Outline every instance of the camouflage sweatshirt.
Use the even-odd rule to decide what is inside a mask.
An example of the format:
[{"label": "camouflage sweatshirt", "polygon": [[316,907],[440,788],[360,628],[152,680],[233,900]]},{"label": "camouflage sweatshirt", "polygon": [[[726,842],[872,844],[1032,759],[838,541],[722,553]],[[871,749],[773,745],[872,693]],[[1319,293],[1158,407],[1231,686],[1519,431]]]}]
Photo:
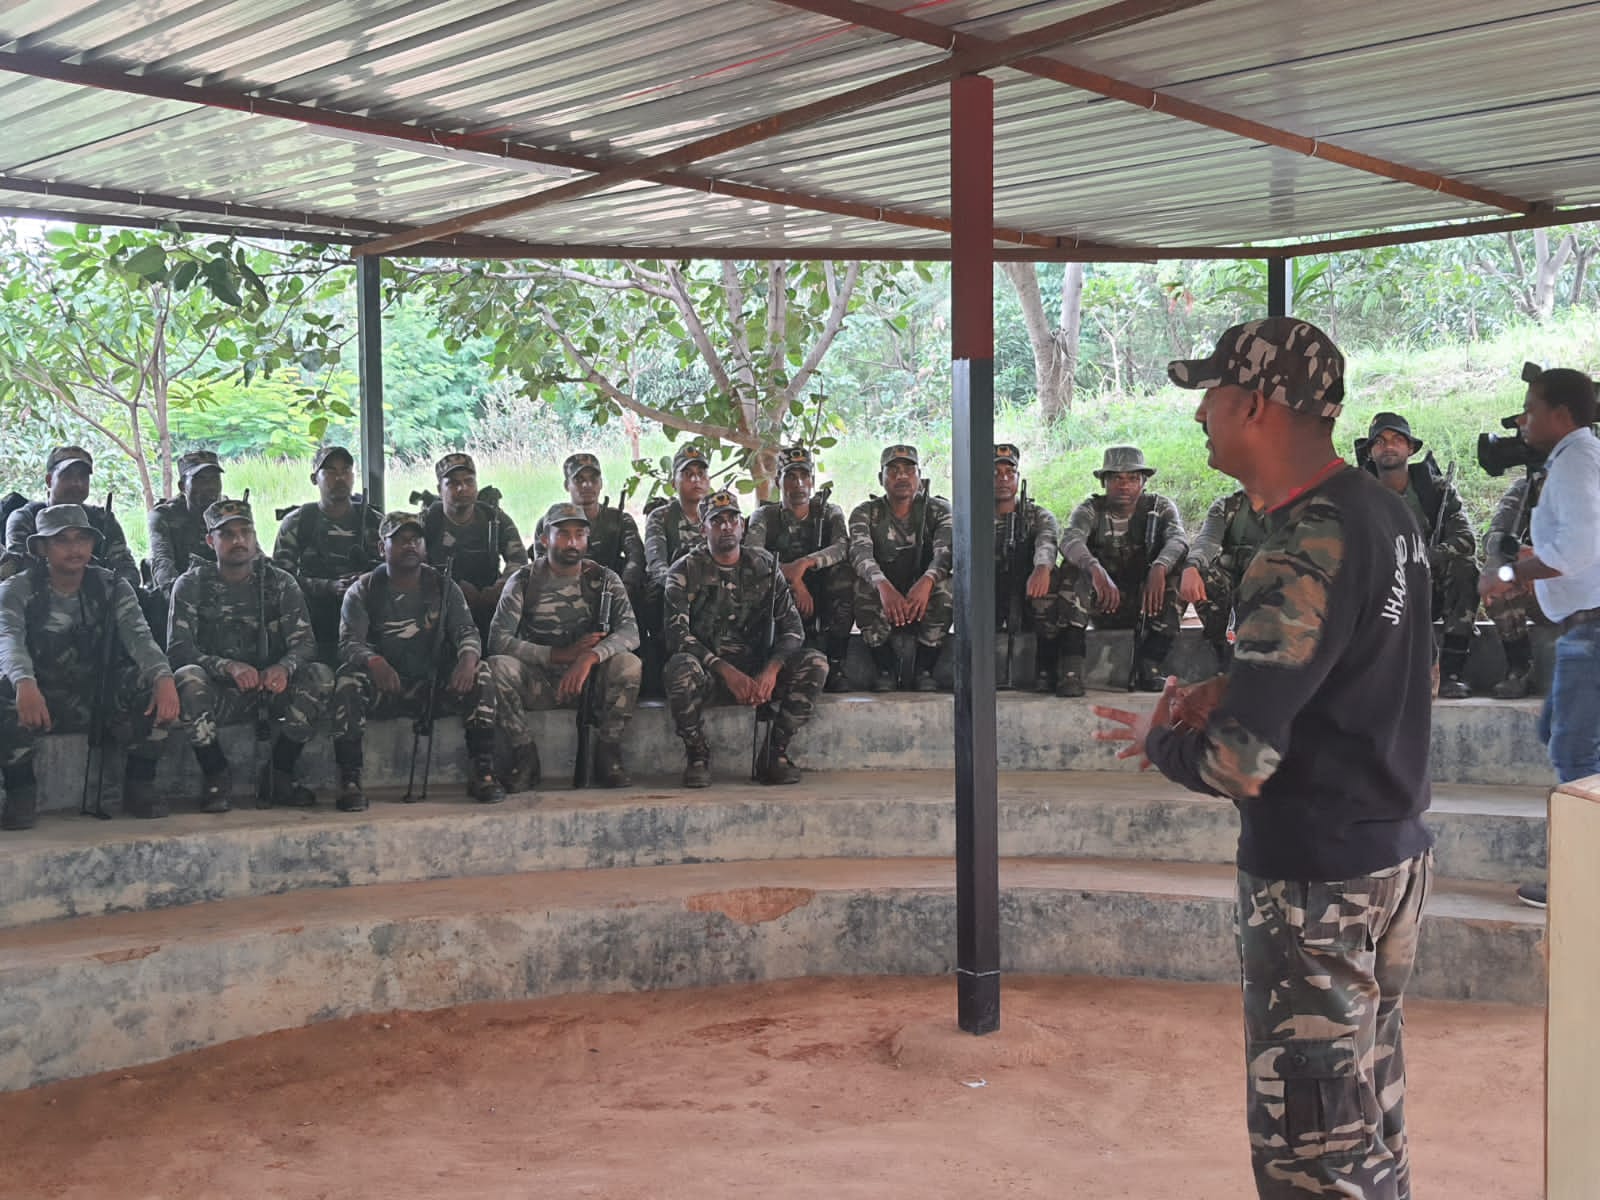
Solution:
[{"label": "camouflage sweatshirt", "polygon": [[1147,492],[1141,496],[1130,517],[1119,520],[1112,515],[1102,495],[1091,496],[1074,508],[1061,541],[1062,557],[1073,566],[1085,572],[1098,560],[1112,575],[1139,554],[1149,552],[1143,545],[1147,513],[1153,509],[1157,517],[1157,537],[1161,547],[1149,561],[1149,565],[1160,564],[1170,570],[1182,561],[1188,548],[1187,536],[1177,506],[1167,497]]},{"label": "camouflage sweatshirt", "polygon": [[904,520],[894,514],[887,499],[875,496],[854,508],[849,519],[849,558],[858,576],[873,586],[886,580],[905,592],[924,574],[938,584],[950,575],[953,559],[953,515],[948,502],[941,497],[928,496],[921,530],[912,527],[920,501],[914,501],[911,511]]},{"label": "camouflage sweatshirt", "polygon": [[665,586],[668,570],[676,559],[704,545],[703,527],[697,517],[691,517],[683,511],[681,503],[675,500],[652,510],[647,518],[644,544],[646,573],[649,581],[659,586]]},{"label": "camouflage sweatshirt", "polygon": [[[137,589],[141,582],[138,566],[129,549],[124,532],[115,515],[101,506],[83,504],[90,523],[103,537],[92,563],[110,570]],[[5,527],[5,577],[23,569],[33,560],[27,549],[27,539],[36,533],[37,514],[49,505],[44,501],[32,501],[11,513]]]},{"label": "camouflage sweatshirt", "polygon": [[[706,547],[688,553],[672,564],[665,588],[665,626],[670,649],[693,656],[709,672],[723,659],[748,674],[760,670],[771,660],[786,660],[804,646],[804,629],[790,589],[771,554],[756,547],[742,547],[737,565],[721,566]],[[772,645],[767,649],[768,620],[774,618]]]},{"label": "camouflage sweatshirt", "polygon": [[[111,595],[119,649],[136,664],[141,682],[147,684],[172,674],[168,660],[152,637],[134,591],[125,579],[93,566],[89,570],[98,572],[98,584],[84,583],[75,594],[63,595],[50,588],[43,568],[27,569],[0,584],[0,672],[14,685],[33,677],[44,687],[64,681],[90,686],[98,674],[97,652],[103,624],[102,608],[91,599],[94,594]],[[29,628],[28,610],[39,587],[47,593],[45,616],[39,627]]]},{"label": "camouflage sweatshirt", "polygon": [[1248,561],[1266,534],[1261,517],[1254,512],[1245,493],[1241,490],[1213,501],[1201,527],[1189,545],[1187,553],[1188,563],[1202,570],[1208,569],[1224,554],[1230,555],[1233,565],[1239,565],[1241,553],[1244,563]]},{"label": "camouflage sweatshirt", "polygon": [[[595,513],[589,514],[591,522],[586,557],[618,574],[626,588],[633,590],[642,586],[645,578],[645,555],[644,544],[634,517],[628,512],[613,507],[597,505]],[[542,516],[535,528],[535,547],[541,546],[545,529]],[[537,549],[534,557],[544,552]]]},{"label": "camouflage sweatshirt", "polygon": [[994,526],[994,552],[996,565],[1004,566],[1008,538],[1010,534],[1013,515],[1018,516],[1018,541],[1022,547],[1032,546],[1030,560],[1033,567],[1054,568],[1059,556],[1059,525],[1055,516],[1042,506],[1030,501],[1025,514],[1021,514],[1019,500],[1019,514],[996,514]]},{"label": "camouflage sweatshirt", "polygon": [[186,497],[159,502],[147,515],[152,583],[158,591],[169,592],[180,576],[199,560],[215,564],[215,553],[206,541],[206,531],[202,512],[191,512]]},{"label": "camouflage sweatshirt", "polygon": [[475,506],[470,520],[458,525],[447,516],[442,502],[435,501],[423,515],[429,564],[441,570],[453,560],[455,578],[479,588],[492,587],[509,569],[528,564],[529,556],[515,524],[502,508],[498,517],[497,545],[490,546],[491,528],[497,525],[493,507],[480,501]]},{"label": "camouflage sweatshirt", "polygon": [[[173,588],[168,630],[168,657],[175,668],[195,663],[214,679],[227,680],[226,665],[235,661],[259,668],[282,666],[292,677],[299,668],[315,659],[316,649],[305,598],[292,575],[260,560],[255,571],[237,583],[225,581],[217,564],[197,564],[182,575]],[[265,662],[259,648],[259,613],[264,604],[268,637]]]},{"label": "camouflage sweatshirt", "polygon": [[382,567],[360,577],[345,594],[341,612],[339,654],[342,663],[364,668],[374,655],[383,657],[403,679],[413,681],[431,678],[438,673],[438,664],[429,669],[435,630],[442,615],[446,627],[439,662],[481,653],[481,640],[461,590],[452,580],[443,598],[440,594],[441,573],[425,566],[418,586],[402,591],[389,582],[376,590],[388,593],[382,614],[373,615],[371,603],[375,581]]},{"label": "camouflage sweatshirt", "polygon": [[[597,630],[601,591],[611,596],[610,632],[593,650],[601,663],[617,654],[633,650],[640,644],[637,623],[620,576],[597,563],[584,559],[581,574],[563,578],[552,571],[547,557],[515,571],[502,593],[489,632],[490,653],[510,655],[529,665],[548,666],[552,649],[569,646],[586,634]],[[530,595],[534,598],[532,608],[527,608]]]},{"label": "camouflage sweatshirt", "polygon": [[770,503],[759,506],[749,519],[743,541],[745,545],[759,547],[775,554],[783,564],[805,557],[814,557],[816,569],[827,568],[845,562],[849,555],[848,533],[842,508],[830,502],[825,504],[820,535],[820,548],[815,508],[809,509],[805,520],[799,519],[783,504]]},{"label": "camouflage sweatshirt", "polygon": [[[350,511],[338,520],[329,516],[314,502],[299,506],[281,520],[272,556],[274,564],[296,578],[307,600],[340,600],[346,590],[341,581],[373,569],[381,560],[378,531],[382,515],[365,504],[352,505]],[[358,536],[358,520],[363,527],[364,536]]]},{"label": "camouflage sweatshirt", "polygon": [[[1542,471],[1535,473],[1531,481],[1531,496],[1529,477],[1525,475],[1516,479],[1498,503],[1484,539],[1485,569],[1492,571],[1511,560],[1514,556],[1507,553],[1508,538],[1518,546],[1531,546],[1530,523],[1533,510],[1538,502],[1545,476]],[[1524,497],[1528,497],[1525,508]]]}]

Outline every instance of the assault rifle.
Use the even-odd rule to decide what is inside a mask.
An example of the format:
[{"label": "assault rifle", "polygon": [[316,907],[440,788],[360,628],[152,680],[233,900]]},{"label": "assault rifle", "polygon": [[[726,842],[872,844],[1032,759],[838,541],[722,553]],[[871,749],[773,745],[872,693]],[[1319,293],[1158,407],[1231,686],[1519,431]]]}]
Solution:
[{"label": "assault rifle", "polygon": [[1017,578],[1020,573],[1016,557],[1019,548],[1024,542],[1022,526],[1027,517],[1028,501],[1027,484],[1024,480],[1012,511],[1006,515],[1006,524],[1003,565],[999,581],[1001,585],[999,597],[1006,605],[1006,647],[1004,676],[997,686],[998,691],[1013,689],[1013,661],[1016,628],[1022,621],[1023,599],[1018,593]]},{"label": "assault rifle", "polygon": [[[84,776],[80,801],[80,815],[92,815],[101,820],[109,820],[111,815],[104,811],[103,802],[106,749],[104,743],[106,738],[108,698],[106,694],[109,686],[116,635],[116,581],[114,578],[105,598],[102,626],[96,651],[94,687],[87,738]],[[89,789],[92,763],[98,755],[94,806],[89,806]],[[114,493],[108,491],[105,508],[108,517],[112,512]]]},{"label": "assault rifle", "polygon": [[1439,507],[1434,520],[1428,544],[1430,553],[1440,545],[1443,524],[1457,471],[1457,465],[1453,460],[1449,466],[1443,482]]},{"label": "assault rifle", "polygon": [[[820,554],[825,544],[827,522],[826,509],[831,500],[832,482],[813,493],[809,501],[808,518],[812,524],[811,550],[807,554]],[[812,627],[820,634],[826,634],[828,619],[824,602],[825,597],[814,597]]]},{"label": "assault rifle", "polygon": [[[585,681],[580,697],[577,718],[577,751],[574,765],[573,788],[588,788],[592,777],[594,756],[593,737],[602,720],[599,678],[603,665],[597,663]],[[611,632],[613,598],[609,590],[602,590],[599,601],[598,631],[605,636]]]},{"label": "assault rifle", "polygon": [[[439,664],[449,612],[449,588],[453,580],[453,560],[447,562],[440,576],[439,600],[440,611],[431,642],[429,661],[430,676],[428,681],[423,712],[413,723],[413,740],[407,790],[403,797],[405,803],[426,801],[431,769],[439,688]],[[427,748],[424,763],[422,788],[420,796],[414,793],[419,738],[427,737]],[[419,591],[425,612],[426,594],[419,581]]]},{"label": "assault rifle", "polygon": [[276,800],[276,773],[272,759],[272,710],[271,697],[265,685],[265,673],[270,652],[265,595],[267,564],[264,556],[258,555],[255,564],[258,624],[256,657],[258,674],[255,727],[255,746],[258,778],[265,767],[264,792],[258,792],[258,807],[272,807]]},{"label": "assault rifle", "polygon": [[[770,755],[774,722],[778,714],[778,704],[775,698],[756,706],[754,711],[751,770],[751,781],[757,781],[763,755]],[[760,660],[763,670],[776,642],[776,618],[777,596],[782,575],[774,555],[768,611],[763,640],[763,652]]]},{"label": "assault rifle", "polygon": [[[1127,690],[1131,692],[1138,690],[1138,677],[1141,654],[1148,634],[1149,617],[1145,609],[1144,600],[1141,590],[1138,613],[1134,627]],[[1145,546],[1147,554],[1153,561],[1156,553],[1156,543],[1158,528],[1158,514],[1154,507],[1147,516],[1145,531]]]}]

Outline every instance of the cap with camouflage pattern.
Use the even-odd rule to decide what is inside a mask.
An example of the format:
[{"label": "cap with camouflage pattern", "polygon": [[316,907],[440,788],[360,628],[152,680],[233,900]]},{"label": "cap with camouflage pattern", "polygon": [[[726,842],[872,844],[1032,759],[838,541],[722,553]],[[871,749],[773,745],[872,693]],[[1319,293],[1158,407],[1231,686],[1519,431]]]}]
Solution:
[{"label": "cap with camouflage pattern", "polygon": [[69,445],[54,448],[47,457],[46,470],[47,476],[52,475],[58,469],[78,463],[88,466],[93,472],[93,459],[91,454],[82,447]]},{"label": "cap with camouflage pattern", "polygon": [[741,516],[738,495],[730,489],[718,489],[700,502],[700,516],[703,523],[720,514],[729,513],[735,516]]},{"label": "cap with camouflage pattern", "polygon": [[470,455],[460,452],[453,452],[444,455],[436,461],[435,468],[436,479],[442,483],[449,475],[458,470],[467,470],[476,474],[475,462]]},{"label": "cap with camouflage pattern", "polygon": [[1415,453],[1423,447],[1423,441],[1413,435],[1409,422],[1404,416],[1391,412],[1380,412],[1372,418],[1367,434],[1367,438],[1369,442],[1387,429],[1399,433],[1409,441],[1412,454]]},{"label": "cap with camouflage pattern", "polygon": [[26,543],[28,552],[37,557],[42,555],[41,543],[68,529],[85,529],[93,534],[97,551],[103,539],[101,534],[93,527],[83,506],[76,504],[60,504],[45,507],[37,513],[35,533],[28,537]]},{"label": "cap with camouflage pattern", "polygon": [[319,448],[313,457],[312,464],[312,474],[320,471],[330,457],[343,456],[351,466],[355,465],[353,455],[346,447],[339,445],[326,445]]},{"label": "cap with camouflage pattern", "polygon": [[1170,361],[1167,374],[1176,385],[1190,389],[1206,389],[1229,384],[1260,392],[1268,399],[1297,411],[1333,418],[1341,412],[1344,395],[1344,358],[1328,335],[1307,321],[1289,317],[1276,317],[1236,325],[1224,333],[1209,358]]},{"label": "cap with camouflage pattern", "polygon": [[1020,465],[1020,450],[1016,445],[1008,443],[1001,443],[994,446],[994,460],[995,464],[1008,463],[1014,467]]},{"label": "cap with camouflage pattern", "polygon": [[592,470],[598,474],[603,474],[600,460],[593,454],[580,452],[568,456],[563,464],[564,483],[570,484],[579,473],[585,470]]},{"label": "cap with camouflage pattern", "polygon": [[562,523],[579,522],[587,527],[592,524],[581,506],[569,502],[558,502],[549,507],[541,522],[541,528],[549,530]]},{"label": "cap with camouflage pattern", "polygon": [[1102,467],[1092,473],[1103,482],[1107,475],[1136,472],[1148,479],[1156,475],[1156,470],[1148,466],[1141,449],[1135,446],[1111,446],[1104,451]]},{"label": "cap with camouflage pattern", "polygon": [[709,464],[706,454],[699,447],[688,445],[678,449],[674,455],[672,462],[672,474],[675,478],[686,464],[697,462],[709,468]]},{"label": "cap with camouflage pattern", "polygon": [[421,533],[425,532],[424,522],[418,513],[407,510],[386,512],[379,526],[379,539],[387,541],[402,529],[410,526],[414,527]]},{"label": "cap with camouflage pattern", "polygon": [[814,473],[814,461],[810,449],[800,444],[783,449],[779,453],[779,468],[778,475],[780,479],[791,470],[803,470]]},{"label": "cap with camouflage pattern", "polygon": [[180,480],[187,481],[205,470],[223,471],[217,453],[207,450],[196,450],[187,452],[180,456],[177,464]]},{"label": "cap with camouflage pattern", "polygon": [[221,499],[209,505],[205,510],[203,516],[208,534],[233,521],[240,520],[253,522],[253,514],[250,504],[244,500],[228,499]]},{"label": "cap with camouflage pattern", "polygon": [[885,447],[880,456],[880,470],[896,460],[908,461],[915,466],[920,466],[920,460],[918,450],[913,446],[901,444]]}]

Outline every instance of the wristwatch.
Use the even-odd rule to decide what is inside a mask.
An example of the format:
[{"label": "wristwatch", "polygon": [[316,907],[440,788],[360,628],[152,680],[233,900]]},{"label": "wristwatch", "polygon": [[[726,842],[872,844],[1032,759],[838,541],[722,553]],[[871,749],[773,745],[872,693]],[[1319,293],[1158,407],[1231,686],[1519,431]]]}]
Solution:
[{"label": "wristwatch", "polygon": [[1514,566],[1510,563],[1505,563],[1500,566],[1496,573],[1497,578],[1502,582],[1507,583],[1516,583],[1516,576]]}]

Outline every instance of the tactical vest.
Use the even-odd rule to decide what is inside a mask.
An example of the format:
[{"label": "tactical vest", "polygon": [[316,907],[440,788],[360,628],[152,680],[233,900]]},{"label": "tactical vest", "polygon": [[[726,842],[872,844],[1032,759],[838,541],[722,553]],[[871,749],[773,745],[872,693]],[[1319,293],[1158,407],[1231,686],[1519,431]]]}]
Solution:
[{"label": "tactical vest", "polygon": [[[905,592],[929,567],[934,556],[933,529],[929,529],[929,519],[932,509],[928,492],[922,489],[912,503],[911,524],[916,533],[915,547],[899,548],[888,561],[874,537],[874,554],[879,567],[896,589]],[[869,529],[875,530],[888,525],[892,514],[887,497],[869,496]],[[914,555],[906,554],[907,549],[914,549]]]},{"label": "tactical vest", "polygon": [[1236,492],[1226,498],[1223,509],[1224,525],[1223,548],[1218,557],[1219,564],[1231,569],[1236,577],[1242,577],[1265,535],[1265,529],[1249,503],[1248,498],[1243,492]]},{"label": "tactical vest", "polygon": [[[535,573],[538,568],[530,566],[525,568],[522,589],[523,609],[516,636],[521,640],[538,645],[557,645],[532,629],[532,616],[540,598],[545,571],[539,570],[537,579]],[[579,585],[580,593],[588,609],[592,629],[599,630],[601,596],[605,592],[604,569],[598,562],[585,558],[580,561]]]},{"label": "tactical vest", "polygon": [[[200,602],[196,607],[197,640],[207,653],[218,653],[261,669],[281,661],[287,652],[287,641],[283,631],[283,590],[281,582],[269,573],[272,569],[264,559],[258,560],[250,579],[250,599],[242,616],[251,628],[250,634],[229,644],[222,640],[223,631],[237,619],[222,603],[222,592],[226,585],[214,564],[207,564],[209,577]],[[264,622],[268,634],[265,661],[256,661],[262,658],[258,628]]]},{"label": "tactical vest", "polygon": [[693,637],[718,654],[726,634],[733,628],[739,628],[740,640],[764,655],[770,655],[772,635],[771,625],[776,586],[777,558],[755,547],[744,547],[739,565],[735,569],[742,573],[745,553],[751,554],[750,561],[766,568],[764,574],[758,570],[755,581],[758,586],[764,578],[767,582],[767,592],[762,601],[744,615],[742,628],[729,624],[736,615],[730,611],[730,598],[727,590],[721,586],[720,573],[722,569],[707,551],[703,552],[712,569],[710,584],[714,593],[709,603],[693,605],[690,614],[690,629]]},{"label": "tactical vest", "polygon": [[623,548],[623,513],[619,510],[602,504],[591,524],[586,559],[591,560],[620,574],[627,564]]},{"label": "tactical vest", "polygon": [[996,530],[994,550],[994,560],[999,571],[1014,577],[1025,576],[1031,572],[1037,537],[1034,528],[1034,514],[1036,507],[1031,500],[1024,502],[1019,499],[1012,513],[996,516]]},{"label": "tactical vest", "polygon": [[1163,531],[1158,520],[1155,548],[1146,545],[1146,528],[1156,507],[1156,496],[1147,492],[1141,494],[1128,520],[1126,534],[1112,531],[1110,506],[1104,494],[1092,497],[1096,525],[1091,532],[1090,550],[1113,577],[1135,565],[1147,566],[1163,541]]},{"label": "tactical vest", "polygon": [[31,594],[24,607],[26,642],[29,654],[43,678],[48,677],[53,687],[94,679],[101,671],[100,656],[104,649],[103,638],[109,634],[112,642],[108,661],[114,666],[127,659],[116,624],[114,600],[117,576],[103,567],[87,566],[78,592],[79,618],[70,631],[60,632],[46,629],[52,603],[48,567],[37,559],[28,566]]},{"label": "tactical vest", "polygon": [[[380,638],[389,613],[391,590],[389,574],[386,564],[381,564],[364,576],[368,610],[370,636]],[[423,602],[424,617],[437,608],[437,620],[445,620],[444,592],[441,572],[426,563],[420,567],[420,591]],[[425,636],[432,636],[432,626],[421,630]]]},{"label": "tactical vest", "polygon": [[765,517],[761,547],[773,554],[779,562],[789,562],[821,551],[826,543],[827,509],[831,499],[831,484],[815,492],[810,500],[807,519],[797,529],[802,545],[790,545],[791,539],[783,536],[789,532],[783,518],[787,508],[779,501],[766,501],[759,506]]},{"label": "tactical vest", "polygon": [[[435,565],[442,567],[445,562],[454,562],[454,577],[480,588],[493,586],[500,576],[500,552],[498,544],[492,544],[486,549],[453,549],[445,560]],[[437,502],[429,507],[423,518],[424,532],[430,556],[442,552],[446,520],[442,502]],[[479,500],[474,503],[475,513],[481,513],[486,524],[486,531],[497,541],[498,533],[494,507]]]},{"label": "tactical vest", "polygon": [[[296,516],[297,539],[303,555],[306,547],[314,546],[318,557],[325,562],[330,558],[327,548],[328,521],[319,519],[321,512],[319,502],[308,502],[300,506]],[[363,503],[352,503],[352,510],[356,519],[356,540],[348,552],[352,567],[358,570],[368,567],[368,557],[365,551],[369,507]]]}]

